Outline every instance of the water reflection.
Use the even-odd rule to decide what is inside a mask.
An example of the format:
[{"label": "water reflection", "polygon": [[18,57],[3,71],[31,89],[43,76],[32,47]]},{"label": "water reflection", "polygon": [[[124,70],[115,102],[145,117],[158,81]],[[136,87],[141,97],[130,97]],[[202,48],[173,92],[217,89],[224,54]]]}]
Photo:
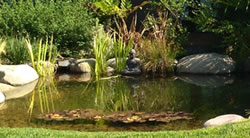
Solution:
[{"label": "water reflection", "polygon": [[35,90],[32,92],[32,96],[30,98],[30,102],[29,107],[27,112],[28,112],[31,118],[33,111],[33,110],[36,103],[39,103],[40,111],[41,113],[45,113],[54,112],[55,110],[54,103],[54,99],[59,97],[59,94],[55,85],[54,81],[52,77],[41,77],[38,82]]},{"label": "water reflection", "polygon": [[[163,78],[118,78],[89,83],[76,80],[56,81],[52,83],[48,80],[42,80],[35,90],[32,93],[20,98],[13,100],[7,100],[4,105],[0,105],[0,126],[11,127],[42,127],[60,129],[71,129],[89,131],[96,131],[101,130],[105,131],[132,130],[146,130],[187,129],[199,128],[206,120],[222,114],[228,114],[233,113],[245,116],[245,109],[249,109],[250,105],[249,96],[250,98],[250,82],[249,77],[236,76],[231,84],[223,85],[219,87],[205,87],[183,81],[175,77]],[[32,117],[36,116],[42,113],[65,110],[84,109],[94,109],[103,110],[104,112],[125,111],[140,111],[149,112],[172,111],[181,111],[193,113],[194,117],[194,120],[188,121],[181,121],[173,122],[156,126],[141,125],[141,126],[101,126],[93,124],[77,124],[70,123],[52,124],[38,123],[34,121],[29,122],[29,115],[26,110],[31,110],[32,106]],[[46,83],[46,89],[42,89],[47,93],[39,91]],[[52,84],[53,87],[48,87]]]},{"label": "water reflection", "polygon": [[218,87],[224,86],[228,84],[232,84],[234,81],[234,77],[230,75],[199,75],[185,74],[181,74],[183,75],[179,75],[178,78],[183,81],[188,83],[203,87],[217,88]]},{"label": "water reflection", "polygon": [[126,82],[120,78],[116,79],[106,80],[101,80],[96,82],[96,89],[95,104],[98,110],[99,109],[100,109],[104,111],[112,112],[123,111],[134,110],[134,106],[135,106],[134,100],[131,94],[131,91],[128,86]]}]

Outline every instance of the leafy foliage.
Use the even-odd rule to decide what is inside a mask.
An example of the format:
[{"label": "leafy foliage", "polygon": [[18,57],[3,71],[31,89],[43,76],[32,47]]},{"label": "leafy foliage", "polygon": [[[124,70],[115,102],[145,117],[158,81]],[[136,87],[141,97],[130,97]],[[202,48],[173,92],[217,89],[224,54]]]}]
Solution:
[{"label": "leafy foliage", "polygon": [[0,10],[0,35],[5,36],[24,36],[29,35],[31,39],[39,39],[41,38],[46,39],[47,36],[53,36],[55,41],[54,42],[58,47],[60,51],[64,54],[71,55],[82,55],[81,50],[89,50],[92,39],[92,26],[94,26],[95,20],[89,12],[87,8],[84,4],[84,0],[74,1],[73,2],[68,0],[64,1],[58,1],[50,0],[44,1],[24,0],[18,1],[14,0],[10,0],[7,2],[2,2]]},{"label": "leafy foliage", "polygon": [[224,51],[233,57],[237,62],[241,66],[244,62],[247,56],[250,56],[250,48],[249,44],[250,32],[250,20],[249,15],[250,17],[250,12],[248,8],[250,4],[250,1],[238,0],[217,0],[213,1],[209,0],[209,2],[213,2],[211,7],[202,3],[200,7],[195,7],[197,10],[194,11],[195,17],[190,20],[194,21],[202,31],[213,32],[221,36],[222,38],[222,47]]},{"label": "leafy foliage", "polygon": [[107,65],[107,61],[110,56],[111,56],[111,52],[112,48],[111,49],[112,43],[112,39],[109,33],[105,33],[105,32],[102,25],[98,26],[98,23],[96,23],[96,28],[98,28],[95,33],[94,41],[93,46],[95,58],[96,59],[95,70],[96,79],[99,80],[101,76],[102,75],[106,73]]},{"label": "leafy foliage", "polygon": [[2,44],[6,43],[5,44],[5,46],[1,48],[3,48],[3,53],[1,54],[1,58],[5,65],[6,64],[24,64],[29,62],[29,56],[27,51],[26,48],[25,38],[17,39],[19,38],[7,38]]},{"label": "leafy foliage", "polygon": [[142,59],[144,71],[149,72],[156,73],[165,74],[167,70],[173,70],[174,61],[182,52],[181,45],[186,41],[187,37],[186,29],[182,25],[180,19],[182,15],[182,11],[184,8],[185,0],[181,1],[174,1],[162,0],[156,4],[155,2],[156,7],[155,12],[156,10],[157,15],[148,15],[146,20],[144,24],[146,28],[148,36],[142,42],[142,47],[138,49],[140,58]]}]

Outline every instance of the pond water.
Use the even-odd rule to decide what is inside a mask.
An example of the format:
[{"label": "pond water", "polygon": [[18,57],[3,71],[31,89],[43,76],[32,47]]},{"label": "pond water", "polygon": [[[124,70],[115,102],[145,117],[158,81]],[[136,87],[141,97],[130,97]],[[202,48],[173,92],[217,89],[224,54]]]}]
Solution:
[{"label": "pond water", "polygon": [[[34,90],[32,93],[20,98],[8,100],[0,105],[0,127],[31,127],[72,130],[89,131],[146,131],[195,129],[200,128],[205,121],[218,115],[235,113],[247,117],[246,109],[250,109],[250,76],[243,75],[233,76],[207,76],[191,75],[171,76],[164,78],[127,77],[116,78],[89,83],[88,78],[78,77],[81,75],[70,75],[65,74],[61,75],[57,75],[53,85],[46,87]],[[131,124],[107,123],[100,122],[96,123],[84,121],[62,122],[37,121],[36,117],[40,114],[64,110],[72,110],[75,109],[93,109],[100,110],[106,113],[114,112],[127,111],[159,112],[164,111],[173,111],[175,112],[182,111],[194,114],[192,120],[185,120],[173,121],[169,123]],[[40,80],[37,85],[38,88],[45,82]]]}]

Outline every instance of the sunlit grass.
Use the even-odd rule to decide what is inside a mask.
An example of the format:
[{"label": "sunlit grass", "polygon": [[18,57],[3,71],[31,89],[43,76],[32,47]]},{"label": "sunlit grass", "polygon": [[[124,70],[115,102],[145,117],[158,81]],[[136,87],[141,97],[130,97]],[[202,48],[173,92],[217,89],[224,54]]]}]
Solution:
[{"label": "sunlit grass", "polygon": [[54,137],[67,138],[72,137],[76,138],[91,137],[125,137],[132,138],[130,137],[141,138],[153,137],[174,138],[227,138],[235,138],[233,137],[241,138],[245,138],[250,136],[249,130],[250,128],[250,122],[249,120],[247,121],[243,121],[243,122],[226,125],[217,127],[213,127],[204,129],[191,130],[173,131],[168,131],[146,132],[130,132],[126,131],[120,132],[92,132],[66,131],[52,130],[48,129],[30,128],[0,128],[0,136],[5,137],[21,137],[30,138],[37,137],[35,138]]}]

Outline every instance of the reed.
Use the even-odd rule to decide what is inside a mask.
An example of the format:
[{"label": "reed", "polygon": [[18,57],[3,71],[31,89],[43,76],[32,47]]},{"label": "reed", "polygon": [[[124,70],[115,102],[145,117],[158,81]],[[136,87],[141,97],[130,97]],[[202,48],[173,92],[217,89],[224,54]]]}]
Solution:
[{"label": "reed", "polygon": [[116,66],[116,70],[118,73],[122,72],[122,71],[126,66],[126,61],[129,54],[129,52],[131,49],[133,45],[133,39],[131,39],[127,42],[129,43],[127,45],[122,38],[118,35],[118,39],[116,38],[116,34],[115,32],[113,39],[113,45],[115,58]]},{"label": "reed", "polygon": [[112,39],[110,34],[109,33],[105,33],[105,32],[102,27],[99,31],[97,31],[94,39],[94,43],[93,46],[95,58],[96,60],[95,69],[94,73],[95,71],[96,80],[98,80],[100,79],[102,75],[106,73],[107,63],[108,58],[112,55],[111,54],[112,48],[111,49],[112,43]]},{"label": "reed", "polygon": [[53,40],[52,38],[49,44],[48,40],[47,38],[44,44],[42,40],[40,40],[38,44],[36,44],[38,48],[38,51],[36,55],[34,54],[33,47],[30,41],[31,40],[26,39],[26,47],[28,51],[33,68],[36,70],[39,75],[40,76],[44,76],[44,77],[48,76],[52,76],[54,74],[55,64],[54,64],[56,60],[57,54],[58,54],[56,48],[53,48]]}]

